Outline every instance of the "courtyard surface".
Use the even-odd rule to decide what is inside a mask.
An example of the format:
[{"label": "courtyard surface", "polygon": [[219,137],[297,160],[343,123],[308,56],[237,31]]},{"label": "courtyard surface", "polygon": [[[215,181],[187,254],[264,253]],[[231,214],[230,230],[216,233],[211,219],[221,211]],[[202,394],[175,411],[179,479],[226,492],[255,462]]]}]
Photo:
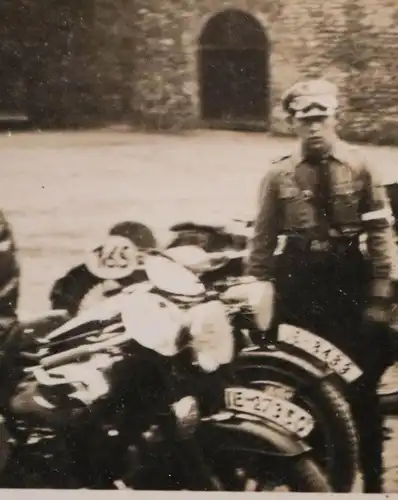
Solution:
[{"label": "courtyard surface", "polygon": [[[167,228],[173,222],[192,219],[225,221],[234,216],[253,216],[258,183],[272,159],[288,151],[292,144],[291,139],[271,138],[263,134],[201,131],[178,136],[134,133],[113,129],[92,132],[66,133],[22,133],[11,135],[0,135],[1,167],[0,200],[13,225],[21,254],[23,275],[21,309],[31,311],[48,308],[48,291],[54,280],[83,258],[84,251],[100,239],[112,224],[119,221],[135,219],[149,224],[161,238],[166,234]],[[369,155],[380,167],[387,183],[398,179],[398,148],[365,146]],[[386,484],[388,492],[398,492],[398,421],[388,420],[394,431],[393,439],[386,444]]]}]

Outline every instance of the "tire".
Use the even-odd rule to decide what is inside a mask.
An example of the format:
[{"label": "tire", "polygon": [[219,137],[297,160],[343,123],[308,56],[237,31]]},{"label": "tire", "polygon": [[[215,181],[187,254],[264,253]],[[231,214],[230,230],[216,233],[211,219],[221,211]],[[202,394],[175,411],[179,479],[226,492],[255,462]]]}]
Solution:
[{"label": "tire", "polygon": [[[332,491],[325,475],[313,459],[306,457],[302,457],[289,463],[288,461],[281,466],[276,463],[273,464],[271,460],[264,462],[264,468],[268,473],[270,472],[276,477],[280,476],[282,480],[287,482],[291,492],[300,493],[327,493]],[[243,491],[238,489],[227,489],[227,491]],[[283,467],[283,473],[281,470]]]},{"label": "tire", "polygon": [[323,473],[316,463],[311,458],[302,458],[297,462],[295,463],[290,472],[292,478],[292,482],[295,483],[295,491],[300,492],[330,492],[330,488],[326,479]]},{"label": "tire", "polygon": [[[268,440],[266,426],[252,422],[242,422],[243,426],[230,424],[218,426],[212,429],[210,442],[204,435],[202,441],[205,461],[213,476],[223,491],[248,491],[238,486],[240,478],[236,476],[236,470],[239,471],[240,465],[250,464],[248,469],[254,463],[253,469],[258,475],[256,479],[262,479],[266,484],[270,479],[272,484],[276,478],[283,481],[283,486],[288,486],[291,492],[332,492],[331,487],[325,475],[307,451],[290,448],[288,441],[292,438],[284,435],[282,440],[274,439]],[[243,453],[249,454],[250,460],[241,462],[238,457]],[[265,430],[265,435],[261,436],[261,430]]]},{"label": "tire", "polygon": [[305,409],[313,415],[318,424],[305,441],[314,449],[313,455],[327,475],[334,491],[339,492],[350,492],[354,486],[358,469],[358,438],[350,407],[339,389],[327,380],[313,380],[309,382],[307,373],[305,379],[297,372],[297,368],[288,363],[283,366],[278,362],[268,366],[242,361],[235,366],[235,375],[239,383],[245,386],[255,386],[258,381],[271,382],[296,389],[292,402]]}]

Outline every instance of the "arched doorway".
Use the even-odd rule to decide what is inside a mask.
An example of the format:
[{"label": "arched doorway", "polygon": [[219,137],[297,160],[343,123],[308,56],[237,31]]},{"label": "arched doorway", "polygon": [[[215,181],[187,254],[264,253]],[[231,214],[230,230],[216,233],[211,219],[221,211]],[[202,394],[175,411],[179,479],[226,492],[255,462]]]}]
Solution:
[{"label": "arched doorway", "polygon": [[198,60],[199,68],[201,111],[202,119],[209,127],[226,128],[266,128],[268,115],[268,40],[260,23],[250,14],[237,10],[227,10],[217,14],[208,21],[199,39],[199,56]]}]

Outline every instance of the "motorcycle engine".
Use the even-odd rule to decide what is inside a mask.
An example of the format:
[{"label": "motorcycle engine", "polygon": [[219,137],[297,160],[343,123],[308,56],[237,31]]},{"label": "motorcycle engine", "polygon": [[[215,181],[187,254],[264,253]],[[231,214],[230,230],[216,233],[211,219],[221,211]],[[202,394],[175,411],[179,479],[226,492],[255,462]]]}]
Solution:
[{"label": "motorcycle engine", "polygon": [[61,425],[65,423],[69,424],[92,409],[99,400],[108,394],[110,387],[108,372],[121,357],[102,353],[94,356],[87,361],[70,363],[47,370],[40,368],[36,370],[18,386],[16,395],[11,399],[10,405],[11,411],[20,417],[28,417],[48,425]]}]

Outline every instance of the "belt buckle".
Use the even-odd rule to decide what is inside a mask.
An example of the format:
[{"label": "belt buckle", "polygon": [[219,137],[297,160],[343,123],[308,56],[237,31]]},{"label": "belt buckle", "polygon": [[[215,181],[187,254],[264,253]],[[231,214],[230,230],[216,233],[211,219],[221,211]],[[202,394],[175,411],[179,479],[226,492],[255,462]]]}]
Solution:
[{"label": "belt buckle", "polygon": [[313,252],[321,253],[322,252],[326,252],[330,250],[330,244],[328,240],[311,240],[310,245],[310,251]]}]

